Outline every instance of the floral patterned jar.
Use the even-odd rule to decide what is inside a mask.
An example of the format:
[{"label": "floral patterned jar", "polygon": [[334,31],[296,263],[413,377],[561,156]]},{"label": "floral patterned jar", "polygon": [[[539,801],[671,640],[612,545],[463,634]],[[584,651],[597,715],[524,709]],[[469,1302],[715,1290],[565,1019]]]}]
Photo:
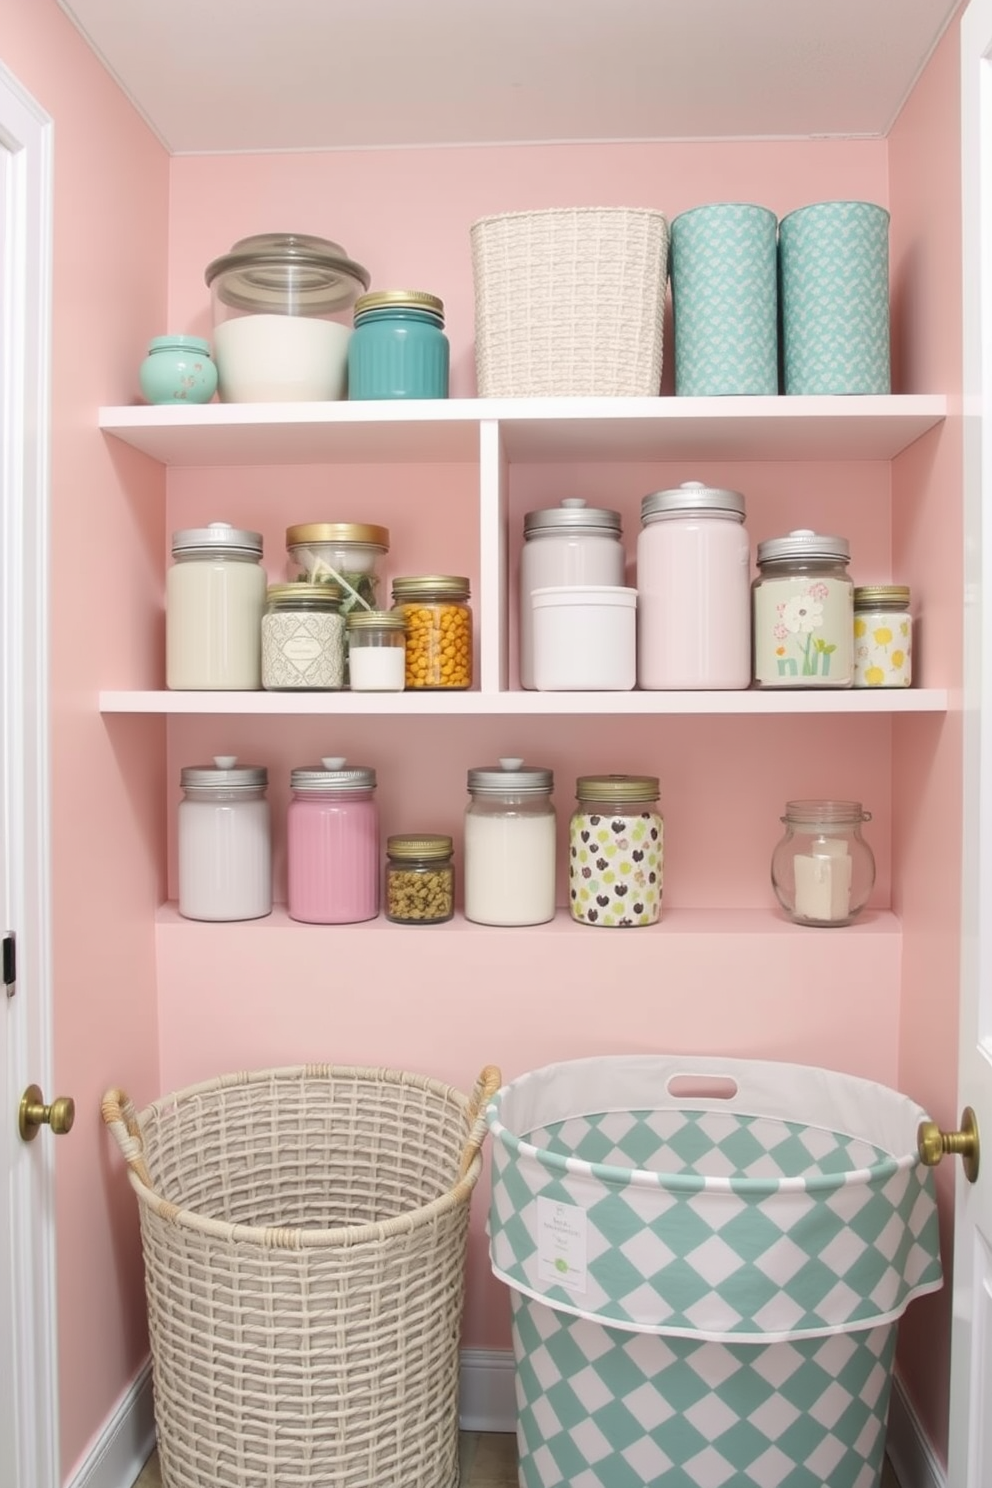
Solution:
[{"label": "floral patterned jar", "polygon": [[798,529],[784,536],[757,544],[758,576],[752,585],[753,617],[754,681],[758,687],[774,688],[851,687],[854,676],[853,615],[853,584],[848,573],[850,549],[846,538],[818,534],[808,529]]},{"label": "floral patterned jar", "polygon": [[576,784],[577,806],[571,818],[569,838],[569,900],[572,918],[584,924],[611,927],[629,927],[655,924],[662,914],[664,822],[657,808],[659,781],[657,777],[614,774],[596,777],[579,777]]},{"label": "floral patterned jar", "polygon": [[899,585],[877,585],[854,588],[854,687],[898,688],[909,687],[912,681],[912,616],[910,612],[910,588]]}]

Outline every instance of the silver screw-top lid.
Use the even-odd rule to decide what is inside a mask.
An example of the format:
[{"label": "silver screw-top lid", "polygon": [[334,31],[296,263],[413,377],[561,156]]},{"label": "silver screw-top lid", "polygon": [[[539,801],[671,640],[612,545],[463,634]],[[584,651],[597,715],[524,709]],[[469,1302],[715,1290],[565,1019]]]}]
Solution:
[{"label": "silver screw-top lid", "polygon": [[214,554],[227,553],[236,556],[261,557],[263,549],[262,533],[236,528],[225,522],[214,522],[203,528],[185,529],[174,532],[172,538],[172,555],[197,551]]},{"label": "silver screw-top lid", "polygon": [[715,512],[738,516],[743,520],[745,513],[745,497],[739,492],[727,489],[710,487],[699,481],[686,481],[678,487],[650,493],[641,499],[641,518],[642,522],[658,517],[684,513],[705,512]]},{"label": "silver screw-top lid", "polygon": [[468,769],[467,786],[471,794],[534,793],[547,793],[553,790],[554,782],[553,771],[546,768],[526,766],[521,758],[501,758],[497,765]]},{"label": "silver screw-top lid", "polygon": [[181,785],[183,789],[212,788],[255,790],[266,787],[268,782],[267,767],[238,765],[237,756],[215,756],[212,765],[183,767],[181,771]]},{"label": "silver screw-top lid", "polygon": [[549,532],[597,533],[610,536],[620,536],[622,528],[621,514],[614,510],[588,507],[582,498],[566,498],[556,507],[526,512],[523,529],[525,538]]},{"label": "silver screw-top lid", "polygon": [[298,768],[291,770],[291,789],[327,793],[344,793],[357,790],[374,789],[377,783],[375,768],[360,766],[348,766],[344,757],[323,757],[319,765]]},{"label": "silver screw-top lid", "polygon": [[847,563],[850,559],[850,545],[847,539],[839,536],[819,534],[809,529],[797,529],[784,536],[758,543],[756,556],[759,565],[764,562],[795,558],[807,558],[832,559]]}]

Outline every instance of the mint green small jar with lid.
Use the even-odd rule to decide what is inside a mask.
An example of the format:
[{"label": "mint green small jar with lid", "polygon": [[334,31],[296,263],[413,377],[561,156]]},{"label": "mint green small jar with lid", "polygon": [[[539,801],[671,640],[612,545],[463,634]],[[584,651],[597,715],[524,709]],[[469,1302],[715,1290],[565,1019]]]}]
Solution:
[{"label": "mint green small jar with lid", "polygon": [[216,392],[218,379],[217,368],[211,357],[209,344],[204,338],[175,334],[155,337],[149,342],[147,355],[139,368],[139,384],[143,396],[149,404],[165,404],[177,402],[196,404],[208,402]]},{"label": "mint green small jar with lid", "polygon": [[348,348],[348,400],[411,399],[435,399],[448,397],[450,350],[444,327],[443,303],[437,296],[421,291],[396,290],[371,292],[360,297],[354,306],[354,328]]}]

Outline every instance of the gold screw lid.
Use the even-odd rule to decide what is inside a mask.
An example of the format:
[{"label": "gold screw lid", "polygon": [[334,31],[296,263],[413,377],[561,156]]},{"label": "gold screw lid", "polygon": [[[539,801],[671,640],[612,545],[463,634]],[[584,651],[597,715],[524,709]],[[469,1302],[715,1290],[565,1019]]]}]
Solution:
[{"label": "gold screw lid", "polygon": [[397,834],[387,837],[387,855],[392,859],[408,860],[421,858],[438,859],[449,857],[453,851],[453,840],[450,835],[438,834]]},{"label": "gold screw lid", "polygon": [[294,604],[315,605],[337,608],[342,601],[343,591],[335,582],[328,580],[316,584],[301,582],[289,582],[267,586],[267,603],[290,606]]},{"label": "gold screw lid", "polygon": [[382,290],[361,295],[356,301],[354,307],[354,314],[356,318],[363,314],[376,309],[417,309],[431,314],[443,321],[444,307],[441,298],[429,293],[415,290]]},{"label": "gold screw lid", "polygon": [[403,616],[393,611],[352,610],[348,615],[347,620],[349,630],[380,629],[400,632],[405,630],[405,620]]},{"label": "gold screw lid", "polygon": [[459,599],[468,599],[470,591],[469,579],[463,576],[443,575],[397,577],[392,581],[393,600],[413,599],[430,595],[442,598]]},{"label": "gold screw lid", "polygon": [[594,776],[578,777],[576,784],[576,795],[579,800],[607,804],[621,804],[639,801],[656,801],[660,793],[659,777],[650,776],[641,777],[622,774],[610,774],[598,777]]},{"label": "gold screw lid", "polygon": [[389,551],[389,530],[381,526],[370,524],[344,523],[309,523],[291,526],[286,529],[286,548],[317,543],[338,544],[357,544],[379,547],[384,553]]},{"label": "gold screw lid", "polygon": [[869,608],[878,605],[906,607],[910,604],[911,591],[907,585],[874,585],[855,587],[853,597],[855,608]]}]

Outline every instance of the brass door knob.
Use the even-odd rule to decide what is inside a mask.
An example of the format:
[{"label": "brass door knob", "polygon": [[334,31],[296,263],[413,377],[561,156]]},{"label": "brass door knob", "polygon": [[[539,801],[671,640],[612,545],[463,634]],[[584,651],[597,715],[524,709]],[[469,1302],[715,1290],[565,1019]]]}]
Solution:
[{"label": "brass door knob", "polygon": [[968,1182],[974,1183],[978,1177],[980,1157],[980,1141],[977,1119],[972,1108],[966,1106],[961,1117],[961,1130],[952,1132],[944,1132],[935,1122],[924,1122],[919,1125],[917,1136],[920,1161],[927,1166],[936,1166],[945,1154],[959,1154],[962,1158],[965,1175]]},{"label": "brass door knob", "polygon": [[49,1125],[54,1135],[61,1135],[69,1132],[73,1126],[75,1114],[74,1100],[69,1097],[58,1097],[50,1104],[45,1104],[41,1089],[33,1083],[24,1092],[19,1106],[18,1129],[23,1141],[32,1141],[42,1125]]}]

